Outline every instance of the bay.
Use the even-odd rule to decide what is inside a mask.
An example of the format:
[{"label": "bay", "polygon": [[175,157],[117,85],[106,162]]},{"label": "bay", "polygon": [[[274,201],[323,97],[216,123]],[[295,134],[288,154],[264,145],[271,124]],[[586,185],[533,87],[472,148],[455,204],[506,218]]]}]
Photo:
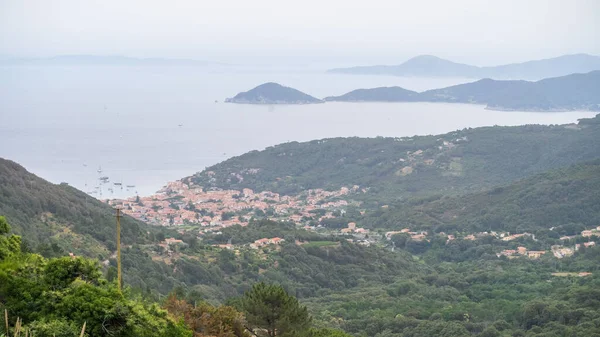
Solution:
[{"label": "bay", "polygon": [[[54,183],[64,182],[102,198],[153,194],[167,182],[187,176],[230,157],[285,142],[349,136],[369,137],[384,136],[397,137],[443,133],[462,128],[494,125],[559,124],[575,122],[579,118],[594,116],[592,112],[545,113],[492,111],[477,105],[422,103],[329,103],[309,105],[285,105],[271,106],[227,104],[222,100],[266,82],[277,82],[319,97],[342,94],[353,89],[395,85],[419,91],[473,81],[468,79],[405,78],[386,76],[357,76],[326,74],[320,69],[299,68],[291,69],[276,69],[241,67],[124,67],[120,66],[38,67],[0,67],[0,157],[16,161],[32,172]],[[99,184],[99,176],[108,176],[111,183]]]}]

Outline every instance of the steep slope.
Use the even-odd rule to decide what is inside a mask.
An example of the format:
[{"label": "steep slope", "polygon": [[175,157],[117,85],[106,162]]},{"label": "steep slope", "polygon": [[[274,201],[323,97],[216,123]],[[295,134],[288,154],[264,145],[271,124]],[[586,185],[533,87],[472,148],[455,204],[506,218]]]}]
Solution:
[{"label": "steep slope", "polygon": [[322,103],[322,101],[316,98],[292,88],[283,86],[273,82],[260,85],[246,92],[242,92],[231,98],[226,99],[226,102],[231,103],[254,104],[301,104]]},{"label": "steep slope", "polygon": [[432,200],[415,200],[392,205],[388,208],[371,213],[362,220],[361,224],[373,227],[394,228],[407,227],[440,231],[460,231],[464,232],[495,231],[507,231],[517,233],[528,231],[547,231],[552,227],[555,236],[579,234],[584,228],[595,228],[600,222],[600,159],[562,169],[549,171],[503,186],[494,188],[488,191],[455,197],[442,197]]},{"label": "steep slope", "polygon": [[255,151],[229,159],[183,180],[188,183],[208,187],[235,189],[249,188],[259,191],[267,190],[285,194],[294,194],[310,188],[325,188],[338,189],[343,186],[358,185],[362,188],[368,188],[363,198],[373,198],[378,201],[434,192],[445,193],[459,193],[471,190],[477,190],[505,183],[553,168],[565,167],[575,163],[600,157],[600,125],[585,122],[580,125],[500,127],[487,127],[461,130],[442,135],[405,138],[340,138],[319,140],[303,143],[292,142],[270,147],[262,151]]},{"label": "steep slope", "polygon": [[[0,158],[0,215],[5,215],[7,219],[12,225],[15,233],[25,235],[29,243],[35,245],[42,243],[56,242],[65,249],[69,249],[77,254],[83,254],[94,257],[101,252],[105,254],[115,249],[115,211],[109,206],[66,184],[55,185],[30,173],[26,169],[14,162]],[[122,239],[124,244],[130,244],[147,240],[147,234],[148,226],[125,215],[122,219]]]},{"label": "steep slope", "polygon": [[493,78],[498,79],[524,79],[535,80],[544,78],[569,75],[575,73],[584,73],[600,69],[600,57],[586,54],[575,54],[573,55],[566,55],[554,58],[530,61],[526,62],[487,67],[480,67],[457,63],[428,55],[417,56],[399,65],[385,66],[381,65],[332,69],[327,72],[333,73],[407,76],[440,77]]}]

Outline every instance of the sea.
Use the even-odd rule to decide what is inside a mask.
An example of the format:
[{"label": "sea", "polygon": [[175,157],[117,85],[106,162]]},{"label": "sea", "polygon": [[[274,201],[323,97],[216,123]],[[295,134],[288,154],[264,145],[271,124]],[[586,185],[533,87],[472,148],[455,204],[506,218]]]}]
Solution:
[{"label": "sea", "polygon": [[247,105],[224,103],[224,99],[266,82],[276,82],[321,98],[345,93],[354,89],[393,86],[419,91],[474,81],[466,78],[413,78],[386,76],[357,76],[325,73],[323,69],[299,66],[286,68],[225,66],[190,67],[179,66],[0,66],[0,157],[17,162],[33,173],[53,183],[67,183],[100,199],[153,194],[170,181],[178,180],[234,156],[286,142],[338,137],[396,137],[438,134],[468,127],[533,124],[560,124],[576,122],[578,118],[592,117],[595,113],[582,111],[554,113],[485,110],[485,106],[475,105],[435,103],[330,103],[307,105]]}]

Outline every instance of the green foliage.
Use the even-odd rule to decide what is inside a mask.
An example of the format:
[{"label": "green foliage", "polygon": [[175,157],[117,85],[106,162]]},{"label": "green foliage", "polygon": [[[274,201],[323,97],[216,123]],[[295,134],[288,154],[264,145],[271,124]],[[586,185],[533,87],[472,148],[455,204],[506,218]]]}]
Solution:
[{"label": "green foliage", "polygon": [[0,235],[3,235],[9,233],[11,229],[10,226],[6,220],[7,219],[3,216],[0,216]]},{"label": "green foliage", "polygon": [[261,282],[256,284],[248,291],[244,295],[242,301],[242,307],[245,313],[249,328],[254,331],[259,331],[266,330],[266,335],[270,337],[279,336],[296,336],[301,334],[309,329],[311,323],[311,319],[305,306],[300,305],[296,298],[287,294],[283,287],[276,285],[270,285]]},{"label": "green foliage", "polygon": [[190,336],[191,334],[186,328],[168,318],[166,312],[155,305],[141,302],[121,293],[115,283],[109,283],[102,278],[97,262],[81,258],[64,257],[47,260],[36,254],[15,252],[9,256],[0,257],[0,309],[7,309],[11,317],[19,317],[36,336],[75,336],[85,321],[87,335],[95,336]]},{"label": "green foliage", "polygon": [[319,329],[315,328],[313,328],[309,330],[307,337],[352,337],[341,330],[337,330],[328,328],[323,328]]},{"label": "green foliage", "polygon": [[[256,191],[271,191],[286,194],[296,194],[310,188],[338,189],[343,186],[358,185],[369,190],[364,194],[355,194],[354,198],[381,205],[391,200],[434,193],[455,194],[482,190],[551,169],[564,167],[583,161],[600,158],[600,127],[596,124],[587,123],[577,127],[561,125],[549,126],[488,127],[455,131],[443,135],[403,138],[340,138],[317,140],[304,143],[292,142],[270,147],[262,151],[254,151],[227,160],[183,180],[209,188],[214,187],[229,189],[251,188]],[[402,169],[409,166],[414,170],[409,174],[402,173]],[[236,174],[242,175],[243,180],[231,179]],[[453,145],[448,147],[444,141]]]},{"label": "green foliage", "polygon": [[515,233],[532,232],[537,234],[538,239],[548,238],[557,240],[560,236],[578,234],[584,229],[596,227],[600,220],[600,196],[597,192],[600,188],[600,162],[595,161],[588,163],[575,165],[568,168],[550,171],[527,178],[509,185],[494,188],[486,192],[469,194],[456,197],[450,197],[410,200],[391,206],[385,210],[370,212],[361,222],[362,226],[390,228],[433,229],[437,232],[455,232],[506,231]]},{"label": "green foliage", "polygon": [[[0,158],[0,214],[4,214],[13,227],[12,229],[16,234],[27,235],[27,240],[35,246],[41,243],[50,244],[55,236],[58,244],[64,244],[64,237],[57,235],[67,235],[74,236],[81,240],[89,238],[88,242],[79,246],[62,247],[76,253],[85,252],[89,245],[98,246],[112,245],[111,250],[114,246],[114,231],[115,226],[114,211],[110,206],[84,193],[64,184],[55,185],[35,176],[16,163]],[[122,239],[124,244],[145,242],[148,226],[125,215],[121,220],[122,224]]]},{"label": "green foliage", "polygon": [[68,286],[78,279],[94,284],[98,284],[101,273],[97,262],[79,257],[76,258],[64,257],[49,260],[45,266],[43,271],[44,275],[44,281],[49,288],[54,289],[62,289]]}]

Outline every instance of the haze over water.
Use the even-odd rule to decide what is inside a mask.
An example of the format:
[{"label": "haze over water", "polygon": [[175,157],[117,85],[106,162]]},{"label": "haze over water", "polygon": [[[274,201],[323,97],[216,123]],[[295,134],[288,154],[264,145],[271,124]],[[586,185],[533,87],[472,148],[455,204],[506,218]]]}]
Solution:
[{"label": "haze over water", "polygon": [[[102,186],[102,198],[153,194],[167,182],[187,176],[230,157],[289,141],[305,141],[322,138],[355,136],[366,137],[384,136],[397,137],[443,133],[462,128],[495,125],[558,124],[574,122],[579,118],[595,116],[594,112],[540,113],[491,111],[476,105],[420,103],[331,103],[311,105],[270,106],[225,104],[222,100],[265,82],[275,82],[298,89],[319,98],[342,94],[353,89],[395,85],[419,91],[472,81],[467,79],[437,79],[334,75],[311,69],[283,69],[273,70],[225,67],[211,68],[189,67],[96,67],[23,67],[0,67],[0,157],[16,161],[32,172],[55,183],[66,182],[86,192],[93,191],[98,184],[99,166],[112,183]],[[123,189],[113,186],[113,182],[122,182]],[[109,186],[114,188],[114,194],[108,191]],[[126,185],[137,186],[127,190]]]}]

